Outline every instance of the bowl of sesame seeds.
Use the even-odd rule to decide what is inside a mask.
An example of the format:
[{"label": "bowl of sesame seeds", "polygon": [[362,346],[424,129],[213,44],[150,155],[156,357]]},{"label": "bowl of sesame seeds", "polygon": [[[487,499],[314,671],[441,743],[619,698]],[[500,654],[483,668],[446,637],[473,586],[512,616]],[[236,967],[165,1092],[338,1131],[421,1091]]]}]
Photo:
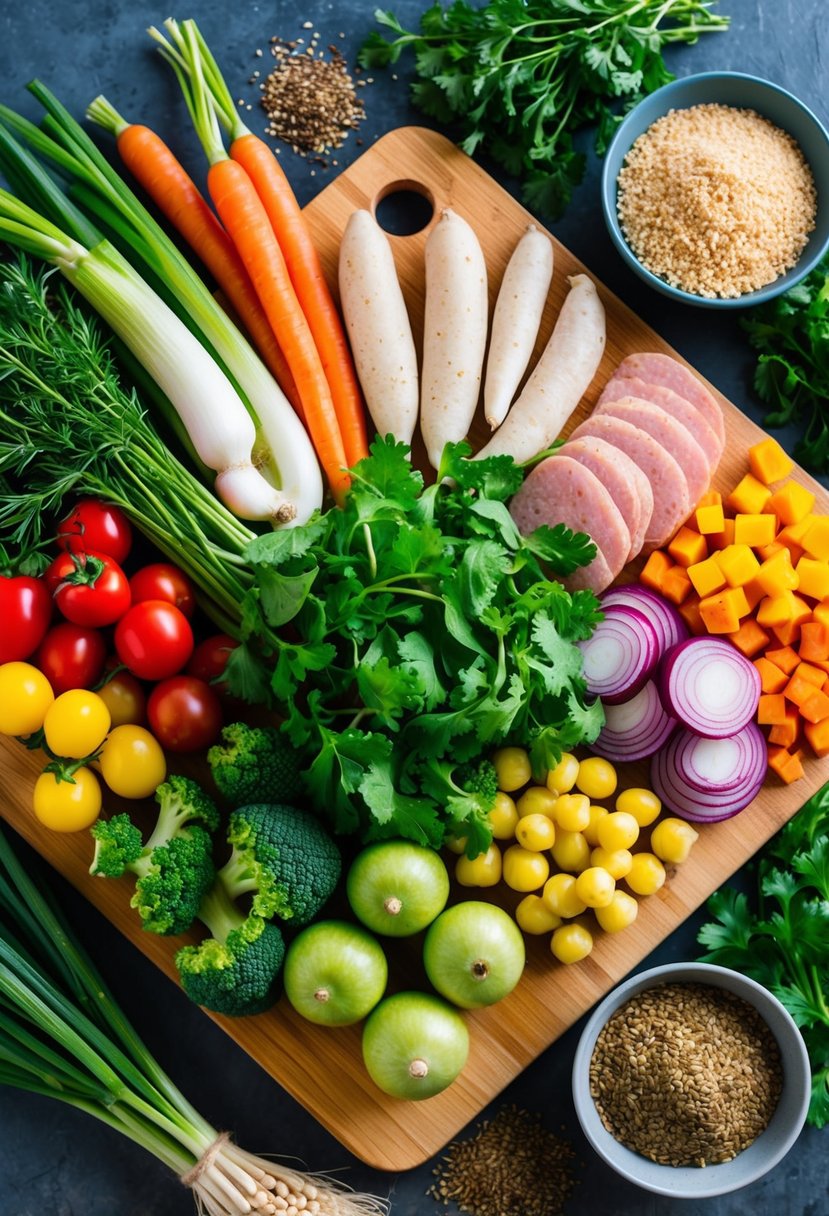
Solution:
[{"label": "bowl of sesame seeds", "polygon": [[677,301],[712,308],[741,308],[756,305],[789,289],[813,269],[829,248],[829,133],[813,112],[796,97],[772,82],[737,72],[709,72],[675,80],[642,100],[620,124],[607,150],[602,171],[602,207],[611,240],[627,265],[650,286]]},{"label": "bowl of sesame seeds", "polygon": [[808,1054],[796,1024],[777,998],[758,983],[730,969],[709,964],[689,963],[656,967],[628,978],[599,1004],[586,1025],[577,1048],[573,1070],[573,1095],[578,1119],[591,1146],[606,1163],[626,1179],[652,1193],[698,1199],[729,1193],[756,1181],[779,1162],[793,1145],[805,1123],[812,1086]]}]

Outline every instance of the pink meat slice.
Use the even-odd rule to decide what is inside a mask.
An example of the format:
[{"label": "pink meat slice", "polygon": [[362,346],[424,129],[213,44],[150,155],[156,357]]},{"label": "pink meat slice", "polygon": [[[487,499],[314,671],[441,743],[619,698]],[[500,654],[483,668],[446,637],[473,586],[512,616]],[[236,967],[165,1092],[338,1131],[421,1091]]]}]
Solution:
[{"label": "pink meat slice", "polygon": [[614,374],[639,378],[647,383],[661,386],[670,389],[687,400],[702,413],[723,445],[725,441],[725,430],[722,409],[711,393],[687,366],[670,356],[660,353],[634,353],[624,358]]},{"label": "pink meat slice", "polygon": [[561,450],[561,454],[568,456],[582,464],[598,477],[610,494],[628,526],[631,538],[631,546],[627,561],[632,559],[640,552],[653,506],[653,495],[646,478],[634,461],[601,438],[585,438],[568,441]]},{"label": "pink meat slice", "polygon": [[674,457],[684,472],[692,509],[708,488],[711,474],[710,466],[703,450],[690,432],[662,408],[634,397],[626,397],[616,401],[608,402],[596,409],[595,413],[617,417],[638,427],[649,434]]},{"label": "pink meat slice", "polygon": [[578,572],[575,586],[587,587],[596,592],[604,590],[623,568],[630,550],[630,533],[623,517],[605,486],[589,469],[564,454],[556,453],[543,461],[532,470],[510,503],[510,511],[520,531],[525,534],[544,524],[552,527],[561,522],[575,532],[587,532],[598,548],[597,558]]},{"label": "pink meat slice", "polygon": [[648,433],[626,421],[606,414],[599,415],[595,413],[572,432],[571,439],[586,437],[602,438],[627,455],[638,465],[649,482],[653,495],[653,510],[642,548],[648,550],[661,546],[673,535],[679,525],[690,514],[691,506],[686,479],[677,461]]},{"label": "pink meat slice", "polygon": [[616,372],[606,386],[599,399],[598,405],[628,397],[635,397],[660,407],[688,429],[705,453],[709,463],[709,471],[712,476],[722,456],[723,444],[708,422],[705,415],[687,400],[672,390],[660,385],[649,384],[637,377],[628,377]]}]

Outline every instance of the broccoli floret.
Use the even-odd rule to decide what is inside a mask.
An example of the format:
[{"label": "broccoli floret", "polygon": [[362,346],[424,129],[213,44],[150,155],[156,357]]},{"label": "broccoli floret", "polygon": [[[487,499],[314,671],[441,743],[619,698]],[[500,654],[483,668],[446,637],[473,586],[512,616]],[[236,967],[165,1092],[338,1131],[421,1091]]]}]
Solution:
[{"label": "broccoli floret", "polygon": [[282,733],[273,727],[250,726],[238,721],[223,728],[220,742],[209,748],[207,756],[214,780],[221,795],[234,807],[260,803],[293,803],[301,797],[303,790],[296,752]]},{"label": "broccoli floret", "polygon": [[222,883],[216,882],[202,902],[199,916],[213,935],[196,946],[187,946],[178,951],[175,960],[184,992],[196,1003],[214,1012],[230,1016],[244,1016],[263,1012],[273,1004],[279,994],[279,978],[285,954],[284,940],[279,929],[253,913],[245,917],[232,901]]},{"label": "broccoli floret", "polygon": [[313,816],[290,806],[278,804],[257,804],[239,808],[230,816],[227,838],[233,850],[229,860],[217,875],[232,900],[245,893],[253,893],[252,912],[266,919],[276,916],[298,926],[306,924],[317,914],[334,890],[341,871],[341,858],[337,846],[322,826]]},{"label": "broccoli floret", "polygon": [[498,790],[497,772],[489,759],[457,766],[450,761],[431,758],[422,762],[417,771],[424,791],[444,808],[447,836],[466,839],[465,853],[472,859],[487,850],[492,840],[492,827],[488,816],[494,807]]},{"label": "broccoli floret", "polygon": [[215,879],[210,832],[219,826],[219,814],[213,802],[195,782],[183,776],[171,776],[155,790],[160,813],[150,838],[143,845],[140,832],[125,812],[94,824],[91,831],[96,844],[90,874],[117,878],[128,872],[136,877],[136,886],[130,905],[139,911],[144,930],[166,936],[184,932],[197,916],[202,898]]}]

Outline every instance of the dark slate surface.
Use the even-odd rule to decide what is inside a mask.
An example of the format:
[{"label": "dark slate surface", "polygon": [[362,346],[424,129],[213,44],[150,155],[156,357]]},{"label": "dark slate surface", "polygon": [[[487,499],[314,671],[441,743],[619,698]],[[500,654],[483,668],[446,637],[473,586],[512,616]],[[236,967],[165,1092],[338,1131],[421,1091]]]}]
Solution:
[{"label": "dark slate surface", "polygon": [[[400,1176],[378,1174],[356,1161],[79,897],[55,880],[70,917],[152,1049],[199,1109],[219,1127],[231,1129],[243,1146],[302,1158],[309,1168],[340,1170],[354,1187],[392,1194],[392,1216],[414,1216],[438,1210],[426,1196],[433,1162]],[[198,147],[187,125],[171,74],[158,62],[143,31],[169,14],[143,0],[33,0],[15,5],[6,0],[0,12],[0,74],[3,101],[35,118],[36,110],[23,90],[28,79],[39,75],[77,115],[97,92],[104,92],[128,119],[157,125],[196,174],[203,172]],[[184,1216],[192,1210],[191,1199],[163,1167],[86,1116],[37,1098],[2,1090],[0,1097],[0,1216]],[[546,1124],[574,1142],[581,1182],[565,1210],[599,1216],[738,1216],[750,1211],[773,1216],[829,1216],[826,1136],[807,1128],[789,1156],[760,1182],[738,1194],[697,1203],[650,1196],[621,1181],[593,1158],[576,1125],[569,1090],[569,1074],[579,1026],[559,1040],[492,1105],[515,1103],[543,1114]],[[733,313],[723,317],[667,303],[641,286],[614,254],[600,218],[596,165],[592,159],[588,175],[569,212],[552,230],[601,278],[752,417],[763,416],[751,388],[752,360]],[[754,72],[788,87],[827,121],[826,72],[829,61],[829,14],[825,0],[722,0],[721,10],[732,14],[732,30],[670,53],[677,75],[717,68]],[[373,25],[371,0],[310,0],[302,10],[294,2],[231,4],[201,0],[179,16],[197,16],[235,91],[253,104],[253,126],[259,121],[250,73],[268,63],[254,56],[273,34],[309,37],[300,26],[309,19],[321,33],[321,45],[336,41],[350,59]],[[364,146],[390,128],[425,121],[408,103],[408,65],[399,66],[396,79],[382,72],[363,91],[368,116],[359,134]],[[314,167],[289,153],[284,162],[302,202],[311,199],[338,169]],[[699,915],[692,918],[646,961],[650,964],[694,957]],[[417,0],[398,0],[392,7],[409,26],[424,6]],[[337,155],[340,168],[352,162],[361,151],[353,134]]]}]

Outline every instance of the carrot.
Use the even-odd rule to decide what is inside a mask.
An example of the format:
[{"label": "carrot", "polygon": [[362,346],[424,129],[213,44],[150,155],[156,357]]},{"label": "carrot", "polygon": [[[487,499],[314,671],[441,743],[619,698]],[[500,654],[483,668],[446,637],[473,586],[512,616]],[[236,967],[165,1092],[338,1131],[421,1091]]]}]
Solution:
[{"label": "carrot", "polygon": [[185,239],[215,280],[267,366],[296,411],[302,418],[302,410],[294,379],[284,355],[271,329],[247,272],[232,242],[185,169],[160,137],[144,125],[127,123],[102,95],[88,106],[87,117],[115,135],[119,153],[124,163],[162,213]]}]

